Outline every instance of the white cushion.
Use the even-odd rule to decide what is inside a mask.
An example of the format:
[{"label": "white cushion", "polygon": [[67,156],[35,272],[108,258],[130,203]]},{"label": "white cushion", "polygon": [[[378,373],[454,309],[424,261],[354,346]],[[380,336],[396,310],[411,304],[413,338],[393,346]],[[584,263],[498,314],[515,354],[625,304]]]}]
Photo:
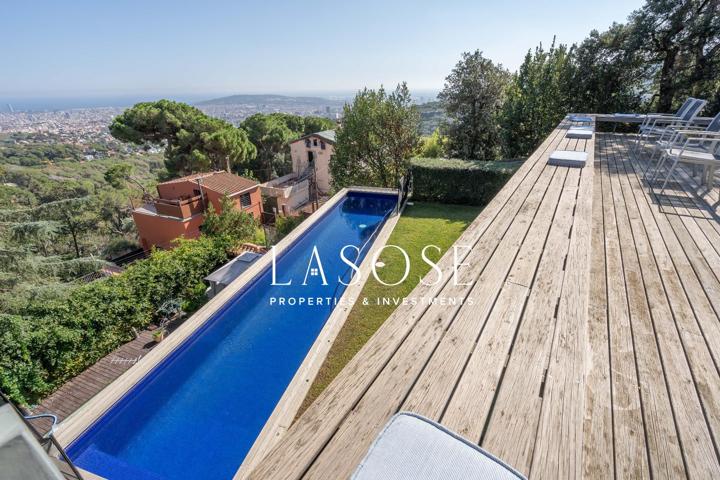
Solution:
[{"label": "white cushion", "polygon": [[593,134],[592,129],[584,128],[573,128],[575,127],[569,129],[566,135],[569,138],[588,139],[592,138]]},{"label": "white cushion", "polygon": [[592,122],[592,118],[588,116],[576,115],[569,115],[568,118],[571,122],[579,122],[588,123]]},{"label": "white cushion", "polygon": [[413,413],[401,412],[393,417],[378,436],[352,476],[352,480],[433,480],[437,479],[450,480],[516,480],[524,478],[521,474],[473,443],[448,430],[441,425]]},{"label": "white cushion", "polygon": [[709,162],[714,161],[720,162],[720,159],[717,159],[712,153],[700,151],[690,150],[684,150],[684,151],[680,148],[671,148],[664,151],[669,155],[673,157],[680,155],[682,160],[705,162]]},{"label": "white cushion", "polygon": [[586,152],[570,151],[564,151],[556,150],[551,153],[547,163],[550,165],[570,167],[584,167],[587,161],[588,155]]}]

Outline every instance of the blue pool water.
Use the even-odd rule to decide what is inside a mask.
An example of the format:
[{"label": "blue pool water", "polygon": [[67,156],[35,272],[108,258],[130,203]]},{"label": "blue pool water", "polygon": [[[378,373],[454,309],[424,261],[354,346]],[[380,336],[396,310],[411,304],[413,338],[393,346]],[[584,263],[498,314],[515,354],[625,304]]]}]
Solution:
[{"label": "blue pool water", "polygon": [[[69,447],[68,454],[78,466],[112,480],[145,479],[231,479],[333,310],[333,304],[313,305],[271,305],[271,298],[340,297],[345,289],[337,277],[349,280],[351,271],[340,258],[339,251],[345,245],[366,246],[360,253],[361,260],[396,201],[395,196],[350,192],[277,259],[277,283],[292,280],[292,286],[271,286],[272,272],[269,267],[230,301],[181,347],[158,366]],[[317,247],[328,285],[323,287],[320,275],[308,276],[306,287],[302,285],[314,245]],[[355,250],[347,249],[346,258],[355,258]]]}]

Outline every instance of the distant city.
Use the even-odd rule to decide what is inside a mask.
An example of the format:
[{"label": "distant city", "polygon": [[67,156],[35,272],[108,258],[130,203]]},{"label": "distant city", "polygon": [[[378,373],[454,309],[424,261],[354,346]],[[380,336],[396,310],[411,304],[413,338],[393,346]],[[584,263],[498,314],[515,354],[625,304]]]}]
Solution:
[{"label": "distant city", "polygon": [[[111,97],[106,98],[18,99],[0,99],[0,133],[50,134],[60,141],[69,143],[84,144],[94,142],[106,142],[111,140],[108,127],[114,117],[121,113],[124,109],[138,102],[152,100],[144,97]],[[256,113],[270,113],[281,112],[305,116],[314,115],[337,120],[341,117],[343,105],[351,99],[353,92],[328,94],[326,97],[316,96],[264,95],[235,95],[211,99],[188,96],[168,97],[195,105],[205,113],[238,125],[246,118]],[[437,92],[421,92],[414,97],[416,103],[421,104],[435,100]]]}]

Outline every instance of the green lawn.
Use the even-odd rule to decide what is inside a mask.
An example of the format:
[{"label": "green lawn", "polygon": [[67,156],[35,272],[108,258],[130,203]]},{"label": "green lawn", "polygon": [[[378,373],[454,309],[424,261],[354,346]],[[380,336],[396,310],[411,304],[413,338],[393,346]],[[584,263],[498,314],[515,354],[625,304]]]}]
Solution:
[{"label": "green lawn", "polygon": [[[396,286],[389,287],[381,284],[371,275],[363,289],[359,299],[366,298],[370,300],[368,305],[363,305],[361,300],[355,304],[319,372],[298,414],[298,417],[327,386],[389,316],[395,310],[395,305],[379,305],[373,300],[379,297],[395,297],[402,298],[408,295],[430,269],[429,265],[422,260],[421,251],[428,244],[437,245],[442,251],[438,254],[436,249],[429,249],[426,254],[430,259],[437,261],[479,213],[483,207],[426,203],[417,203],[407,206],[390,237],[387,243],[400,246],[409,254],[411,267],[407,280]],[[378,275],[387,283],[393,283],[401,279],[406,266],[401,253],[396,249],[390,248],[385,250],[379,260],[385,263],[385,267],[378,269]]]}]

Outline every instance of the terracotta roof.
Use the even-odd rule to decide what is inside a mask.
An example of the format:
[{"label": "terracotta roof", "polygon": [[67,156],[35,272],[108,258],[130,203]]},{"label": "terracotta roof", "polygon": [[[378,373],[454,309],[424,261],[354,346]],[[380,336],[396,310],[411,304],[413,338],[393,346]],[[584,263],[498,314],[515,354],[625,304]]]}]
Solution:
[{"label": "terracotta roof", "polygon": [[161,184],[169,184],[189,181],[195,183],[199,180],[203,187],[209,190],[223,194],[232,195],[248,189],[259,184],[259,182],[224,171],[217,171],[215,172],[209,172],[193,174],[163,182]]}]

